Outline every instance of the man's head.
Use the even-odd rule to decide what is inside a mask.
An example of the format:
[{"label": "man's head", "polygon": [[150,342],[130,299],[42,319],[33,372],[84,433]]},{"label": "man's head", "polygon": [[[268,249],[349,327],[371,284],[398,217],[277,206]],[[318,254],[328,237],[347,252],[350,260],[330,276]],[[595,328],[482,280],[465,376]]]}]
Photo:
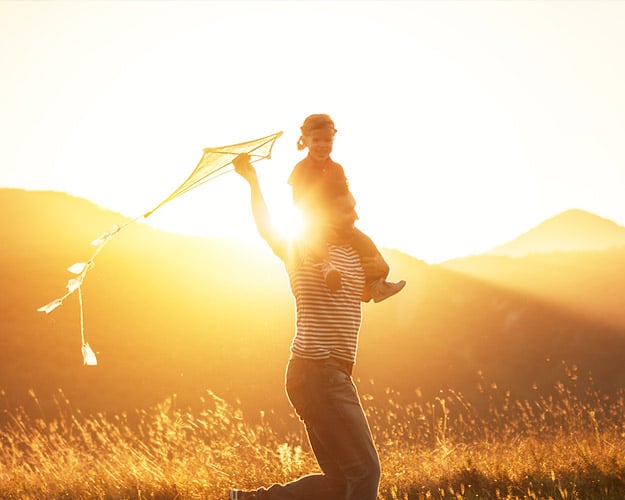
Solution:
[{"label": "man's head", "polygon": [[351,236],[354,229],[355,221],[359,219],[355,209],[356,203],[352,194],[349,192],[336,198],[332,205],[328,220],[328,230],[338,238]]}]

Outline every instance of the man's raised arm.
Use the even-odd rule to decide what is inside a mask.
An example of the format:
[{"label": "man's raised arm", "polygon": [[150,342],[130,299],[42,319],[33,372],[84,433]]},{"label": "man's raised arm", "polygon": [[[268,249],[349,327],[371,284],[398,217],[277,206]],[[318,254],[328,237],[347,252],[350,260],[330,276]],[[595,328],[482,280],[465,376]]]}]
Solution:
[{"label": "man's raised arm", "polygon": [[262,238],[267,242],[272,249],[279,257],[283,258],[285,254],[286,242],[282,236],[277,232],[272,222],[271,217],[261,190],[256,171],[249,159],[249,155],[244,153],[237,156],[233,161],[234,168],[237,173],[247,181],[250,187],[252,213],[254,218],[257,229]]}]

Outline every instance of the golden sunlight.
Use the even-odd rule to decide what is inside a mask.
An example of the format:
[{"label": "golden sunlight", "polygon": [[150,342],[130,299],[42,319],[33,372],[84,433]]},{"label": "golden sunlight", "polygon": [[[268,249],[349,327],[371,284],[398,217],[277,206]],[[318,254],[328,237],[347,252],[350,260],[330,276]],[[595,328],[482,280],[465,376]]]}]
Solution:
[{"label": "golden sunlight", "polygon": [[[148,218],[146,222],[154,227],[165,231],[197,236],[210,236],[240,239],[255,239],[259,237],[252,216],[248,188],[236,174],[230,172],[225,176],[198,188],[165,205]],[[290,189],[283,177],[283,172],[275,172],[266,176],[267,169],[260,174],[262,187],[273,222],[280,234],[288,238],[296,237],[300,232],[302,224],[300,213],[293,206]]]},{"label": "golden sunlight", "polygon": [[281,235],[290,239],[296,238],[301,233],[303,225],[302,217],[300,212],[292,207],[284,207],[284,210],[279,210],[273,211],[272,216],[274,224]]},{"label": "golden sunlight", "polygon": [[[297,237],[302,229],[303,222],[300,213],[294,205],[292,197],[291,187],[287,184],[288,174],[286,170],[278,167],[259,170],[261,185],[272,219],[274,225],[281,235],[285,237],[292,238]],[[283,161],[281,165],[289,165],[295,162]],[[245,207],[249,209],[249,204]],[[249,216],[251,219],[251,212]]]}]

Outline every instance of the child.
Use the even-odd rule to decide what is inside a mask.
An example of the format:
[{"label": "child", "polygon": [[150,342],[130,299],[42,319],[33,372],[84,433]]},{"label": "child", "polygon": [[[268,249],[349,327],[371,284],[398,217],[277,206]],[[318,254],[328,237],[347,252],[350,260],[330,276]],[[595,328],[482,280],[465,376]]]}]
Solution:
[{"label": "child", "polygon": [[[302,134],[297,144],[298,150],[308,149],[308,156],[295,166],[289,178],[289,183],[292,187],[294,204],[300,209],[304,219],[305,234],[309,251],[313,258],[319,261],[326,283],[332,292],[341,288],[340,272],[327,260],[324,233],[318,228],[326,228],[332,225],[331,212],[333,202],[340,196],[351,195],[343,167],[330,158],[336,131],[333,120],[326,114],[313,114],[306,118],[301,128]],[[366,275],[366,286],[362,301],[368,302],[372,298],[376,303],[399,292],[406,285],[404,280],[394,283],[386,281],[389,270],[387,265],[384,274]],[[356,228],[351,244],[361,257],[380,256],[379,252],[372,240]]]}]

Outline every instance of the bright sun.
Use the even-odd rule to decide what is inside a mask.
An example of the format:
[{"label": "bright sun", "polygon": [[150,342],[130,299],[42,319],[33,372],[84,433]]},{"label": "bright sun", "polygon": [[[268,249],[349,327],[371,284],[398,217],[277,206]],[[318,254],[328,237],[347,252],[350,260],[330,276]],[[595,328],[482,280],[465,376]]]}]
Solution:
[{"label": "bright sun", "polygon": [[[261,185],[265,199],[269,209],[273,223],[281,235],[288,238],[293,238],[299,235],[302,229],[303,223],[300,211],[295,208],[292,201],[292,195],[289,187],[285,181],[277,182],[275,178],[268,178],[264,183],[261,177]],[[247,217],[252,220],[251,213],[247,213]],[[249,203],[247,207],[249,212]]]},{"label": "bright sun", "polygon": [[301,213],[291,207],[288,209],[275,213],[272,216],[274,223],[281,235],[290,239],[297,237],[301,233],[303,225]]}]

